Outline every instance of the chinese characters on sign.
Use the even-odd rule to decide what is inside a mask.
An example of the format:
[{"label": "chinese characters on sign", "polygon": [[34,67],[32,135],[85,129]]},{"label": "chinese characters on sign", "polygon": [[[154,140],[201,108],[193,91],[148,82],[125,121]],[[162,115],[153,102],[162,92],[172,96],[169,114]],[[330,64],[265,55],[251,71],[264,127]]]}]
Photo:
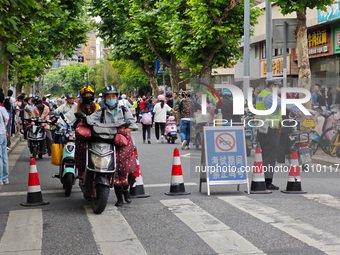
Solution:
[{"label": "chinese characters on sign", "polygon": [[308,43],[308,54],[311,55],[315,54],[324,53],[328,52],[329,48],[327,43],[327,30],[325,29],[321,30],[320,30],[308,33],[307,37]]},{"label": "chinese characters on sign", "polygon": [[308,41],[308,45],[309,49],[311,47],[322,45],[327,43],[327,32],[325,28],[324,30],[320,31],[321,30],[312,33],[308,33],[308,37],[307,35]]}]

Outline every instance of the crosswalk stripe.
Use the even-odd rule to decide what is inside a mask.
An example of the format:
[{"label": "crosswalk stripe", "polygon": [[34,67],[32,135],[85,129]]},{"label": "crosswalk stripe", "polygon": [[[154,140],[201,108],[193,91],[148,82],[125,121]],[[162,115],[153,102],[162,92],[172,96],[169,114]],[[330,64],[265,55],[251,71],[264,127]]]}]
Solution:
[{"label": "crosswalk stripe", "polygon": [[161,200],[162,203],[184,223],[191,229],[218,254],[265,254],[237,233],[229,228],[229,227],[207,212],[188,199],[171,199],[169,200]]},{"label": "crosswalk stripe", "polygon": [[303,196],[311,200],[315,201],[324,205],[332,207],[336,209],[340,210],[340,199],[332,196],[328,194],[307,194]]},{"label": "crosswalk stripe", "polygon": [[147,254],[144,248],[135,234],[125,219],[115,206],[111,205],[107,205],[106,209],[102,214],[98,215],[93,213],[91,208],[85,207],[88,218],[91,224],[92,228],[93,235],[96,242],[99,247],[101,254],[105,255],[118,254],[123,254],[130,255],[141,254],[139,255]]},{"label": "crosswalk stripe", "polygon": [[1,240],[0,245],[0,254],[8,254],[12,253],[26,255],[31,255],[41,254],[42,244],[43,221],[41,209],[31,209],[27,210],[22,210],[10,211],[8,219],[6,228]]},{"label": "crosswalk stripe", "polygon": [[226,197],[218,197],[222,200],[264,222],[270,224],[274,227],[290,235],[299,240],[328,254],[334,255],[339,254],[340,246],[340,241],[339,237],[334,236],[328,233],[316,228],[309,224],[302,222],[301,220],[295,219],[271,207],[265,205],[259,202],[246,197],[238,196],[230,196]]}]

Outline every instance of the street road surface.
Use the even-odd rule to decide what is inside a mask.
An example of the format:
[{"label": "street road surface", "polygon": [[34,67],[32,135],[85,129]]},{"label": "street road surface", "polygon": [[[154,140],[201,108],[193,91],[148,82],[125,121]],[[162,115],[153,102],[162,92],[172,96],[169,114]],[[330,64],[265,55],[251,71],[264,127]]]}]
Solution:
[{"label": "street road surface", "polygon": [[[196,149],[180,151],[185,188],[192,194],[184,196],[166,196],[164,193],[169,191],[174,147],[180,148],[179,140],[174,144],[156,144],[153,132],[151,145],[143,144],[140,131],[133,134],[137,144],[145,190],[151,196],[147,198],[133,199],[132,203],[119,208],[115,207],[116,198],[112,189],[106,210],[100,215],[95,215],[92,211],[89,203],[84,200],[77,184],[68,198],[64,197],[62,186],[59,180],[51,177],[58,171],[57,167],[50,164],[50,159],[46,156],[36,161],[44,201],[49,201],[49,205],[34,207],[24,207],[19,204],[26,201],[30,154],[24,141],[10,154],[10,184],[0,188],[0,254],[139,254],[273,254],[307,255],[326,254],[340,254],[340,198],[339,173],[326,167],[326,172],[301,173],[302,187],[308,193],[303,195],[293,195],[274,190],[272,194],[250,195],[245,194],[246,186],[242,184],[239,192],[234,185],[211,186],[211,196],[207,196],[205,183],[201,194],[199,190],[199,177],[193,173],[194,166],[199,165],[201,151]],[[288,173],[280,173],[274,175],[274,184],[285,190],[287,181]],[[254,151],[248,160],[250,166],[254,160]]]}]

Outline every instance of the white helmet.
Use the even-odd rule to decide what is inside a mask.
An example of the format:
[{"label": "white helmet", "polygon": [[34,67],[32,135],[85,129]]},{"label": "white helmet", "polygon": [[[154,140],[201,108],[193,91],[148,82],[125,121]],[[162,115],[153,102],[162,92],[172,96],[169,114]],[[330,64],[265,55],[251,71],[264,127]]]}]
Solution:
[{"label": "white helmet", "polygon": [[102,97],[102,93],[99,93],[99,97]]},{"label": "white helmet", "polygon": [[126,99],[127,98],[126,94],[122,94],[121,98],[124,99]]}]

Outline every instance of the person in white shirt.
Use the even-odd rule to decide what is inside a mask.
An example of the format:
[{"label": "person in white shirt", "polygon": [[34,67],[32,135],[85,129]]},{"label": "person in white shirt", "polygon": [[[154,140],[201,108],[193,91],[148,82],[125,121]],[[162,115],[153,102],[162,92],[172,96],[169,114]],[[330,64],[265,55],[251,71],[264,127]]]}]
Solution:
[{"label": "person in white shirt", "polygon": [[2,106],[3,102],[0,102],[1,103],[0,108],[0,186],[4,185],[5,184],[9,184],[8,177],[8,163],[7,144],[6,128],[9,118],[9,116],[7,110]]},{"label": "person in white shirt", "polygon": [[171,107],[164,103],[165,98],[164,95],[159,95],[158,97],[158,101],[159,101],[155,106],[153,110],[154,115],[155,129],[155,134],[157,141],[158,144],[159,142],[159,128],[161,131],[161,142],[164,143],[164,134],[166,119],[166,115],[168,111],[172,111],[172,112],[176,113]]},{"label": "person in white shirt", "polygon": [[130,109],[133,108],[133,104],[132,106],[128,100],[127,101],[127,96],[124,94],[123,93],[121,97],[122,99],[121,100],[126,108]]},{"label": "person in white shirt", "polygon": [[70,111],[75,112],[77,111],[77,103],[75,103],[75,99],[73,94],[69,94],[65,97],[67,98],[67,102],[66,103],[59,106],[54,112],[54,114],[59,114],[61,113],[65,114]]}]

